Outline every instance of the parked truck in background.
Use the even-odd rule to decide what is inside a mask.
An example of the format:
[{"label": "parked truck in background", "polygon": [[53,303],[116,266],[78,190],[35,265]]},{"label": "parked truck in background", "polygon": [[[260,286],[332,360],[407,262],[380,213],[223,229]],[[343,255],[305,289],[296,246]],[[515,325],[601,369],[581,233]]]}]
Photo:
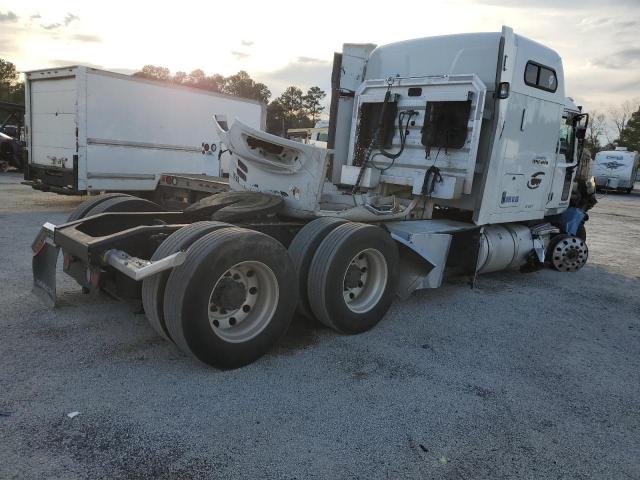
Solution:
[{"label": "parked truck in background", "polygon": [[596,154],[594,162],[593,171],[597,189],[623,191],[627,193],[631,193],[637,176],[640,165],[640,157],[638,152],[628,151],[626,147],[618,147],[613,151],[601,151]]},{"label": "parked truck in background", "polygon": [[329,124],[327,120],[321,120],[316,123],[313,128],[292,128],[287,130],[287,138],[293,140],[302,142],[302,143],[314,145],[321,147],[326,148],[328,143],[328,128]]},{"label": "parked truck in background", "polygon": [[[227,154],[220,155],[219,139],[213,125],[213,113],[225,113],[231,119],[237,118],[256,128],[264,127],[266,116],[265,105],[257,101],[105,71],[84,66],[72,66],[25,72],[26,96],[26,136],[28,152],[28,163],[25,169],[25,181],[35,189],[73,195],[95,192],[133,192],[148,195],[163,186],[172,186],[176,178],[223,177],[226,172]],[[163,173],[178,172],[169,181],[161,182]]]},{"label": "parked truck in background", "polygon": [[447,276],[467,275],[473,284],[479,274],[510,268],[533,270],[547,265],[563,272],[575,272],[584,266],[588,257],[584,224],[589,203],[572,204],[572,191],[588,117],[565,96],[563,66],[559,54],[504,27],[501,32],[465,34],[416,39],[382,46],[348,44],[334,57],[328,149],[270,135],[249,124],[217,114],[215,125],[220,141],[230,152],[229,192],[212,195],[180,211],[167,211],[147,200],[119,194],[97,197],[79,206],[63,225],[45,224],[32,245],[35,291],[52,304],[56,300],[55,267],[59,250],[63,250],[63,269],[87,291],[105,289],[118,298],[141,302],[152,328],[182,351],[210,365],[238,368],[262,356],[286,331],[296,311],[346,335],[367,331],[383,318],[395,296],[406,298],[415,290],[439,287]]}]

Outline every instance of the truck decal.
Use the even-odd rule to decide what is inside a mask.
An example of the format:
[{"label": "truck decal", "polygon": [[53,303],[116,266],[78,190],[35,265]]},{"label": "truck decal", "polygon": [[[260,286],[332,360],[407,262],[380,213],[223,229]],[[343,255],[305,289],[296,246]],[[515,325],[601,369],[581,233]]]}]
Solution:
[{"label": "truck decal", "polygon": [[539,188],[542,182],[542,178],[545,174],[546,173],[541,171],[535,173],[531,175],[531,177],[527,183],[527,188],[531,189],[531,190]]},{"label": "truck decal", "polygon": [[624,165],[626,164],[615,161],[611,161],[613,162],[608,162],[603,164],[607,169],[614,170],[620,168],[618,167],[626,166]]},{"label": "truck decal", "polygon": [[501,199],[501,203],[503,204],[508,203],[518,203],[519,201],[519,195],[507,195],[507,191],[503,191]]}]

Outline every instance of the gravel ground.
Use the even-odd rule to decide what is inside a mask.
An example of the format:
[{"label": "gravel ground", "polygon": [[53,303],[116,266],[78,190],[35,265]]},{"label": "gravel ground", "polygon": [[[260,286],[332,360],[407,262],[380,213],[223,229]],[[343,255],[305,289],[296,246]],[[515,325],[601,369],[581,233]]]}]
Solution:
[{"label": "gravel ground", "polygon": [[[451,280],[441,289],[416,293],[406,302],[396,302],[384,320],[371,332],[345,337],[297,319],[281,345],[258,362],[236,371],[219,371],[196,364],[154,333],[144,317],[103,295],[83,295],[72,280],[59,275],[60,308],[51,312],[31,295],[30,244],[43,221],[62,222],[79,199],[35,192],[19,184],[19,174],[0,174],[0,247],[2,253],[0,315],[0,478],[93,478],[470,478],[640,478],[640,194],[606,196],[594,210],[587,228],[591,253],[589,264],[577,274],[561,274],[546,270],[528,274],[504,272],[482,276],[472,291],[462,279]],[[72,410],[81,412],[74,419],[66,416]]]}]

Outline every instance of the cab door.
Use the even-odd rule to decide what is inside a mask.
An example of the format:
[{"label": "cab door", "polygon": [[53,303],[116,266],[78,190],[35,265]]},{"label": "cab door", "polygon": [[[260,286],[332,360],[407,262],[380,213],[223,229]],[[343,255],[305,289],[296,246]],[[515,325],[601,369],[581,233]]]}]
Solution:
[{"label": "cab door", "polygon": [[553,173],[552,187],[547,204],[547,208],[556,208],[568,206],[570,199],[571,187],[574,171],[573,167],[576,165],[576,152],[575,129],[572,118],[566,111],[561,121],[555,158],[556,164]]}]

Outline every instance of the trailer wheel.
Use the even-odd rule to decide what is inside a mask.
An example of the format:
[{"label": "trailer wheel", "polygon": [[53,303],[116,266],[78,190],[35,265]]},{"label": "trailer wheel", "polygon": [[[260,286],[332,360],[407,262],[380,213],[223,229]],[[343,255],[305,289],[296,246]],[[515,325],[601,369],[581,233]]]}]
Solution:
[{"label": "trailer wheel", "polygon": [[89,212],[92,208],[105,201],[113,198],[124,197],[129,197],[131,196],[126,194],[120,193],[107,193],[87,200],[83,202],[75,208],[66,221],[69,222],[81,219],[87,216]]},{"label": "trailer wheel", "polygon": [[267,352],[285,333],[291,321],[297,302],[297,290],[295,270],[286,250],[279,242],[260,232],[233,227],[218,230],[208,234],[198,240],[189,248],[185,262],[171,271],[165,290],[164,307],[166,326],[171,337],[180,349],[209,365],[225,368],[236,368],[252,362]]},{"label": "trailer wheel", "polygon": [[309,271],[307,290],[312,311],[318,320],[339,332],[351,334],[360,333],[370,329],[378,323],[388,310],[393,299],[398,268],[398,252],[397,245],[387,232],[377,226],[355,223],[347,223],[337,227],[322,241],[312,260]]},{"label": "trailer wheel", "polygon": [[[171,270],[166,270],[143,280],[142,285],[142,300],[145,313],[149,322],[156,332],[166,339],[172,341],[166,326],[163,308],[165,288]],[[151,258],[152,262],[178,252],[186,250],[197,240],[208,233],[231,225],[226,223],[213,221],[205,221],[191,224],[176,231],[166,238],[155,251]]]},{"label": "trailer wheel", "polygon": [[101,202],[90,210],[85,216],[95,215],[103,213],[114,212],[157,212],[164,211],[159,205],[148,200],[128,195],[124,196],[113,197]]},{"label": "trailer wheel", "polygon": [[307,292],[307,282],[310,266],[314,255],[320,244],[329,233],[341,224],[347,223],[347,220],[336,218],[325,217],[316,219],[306,224],[295,236],[288,249],[289,254],[292,260],[297,273],[299,284],[299,297],[297,309],[298,312],[308,318],[315,318],[309,304],[309,298]]},{"label": "trailer wheel", "polygon": [[574,272],[580,269],[586,264],[588,257],[588,248],[585,242],[580,238],[576,236],[562,234],[553,238],[550,243],[547,254],[554,269],[563,272]]}]

